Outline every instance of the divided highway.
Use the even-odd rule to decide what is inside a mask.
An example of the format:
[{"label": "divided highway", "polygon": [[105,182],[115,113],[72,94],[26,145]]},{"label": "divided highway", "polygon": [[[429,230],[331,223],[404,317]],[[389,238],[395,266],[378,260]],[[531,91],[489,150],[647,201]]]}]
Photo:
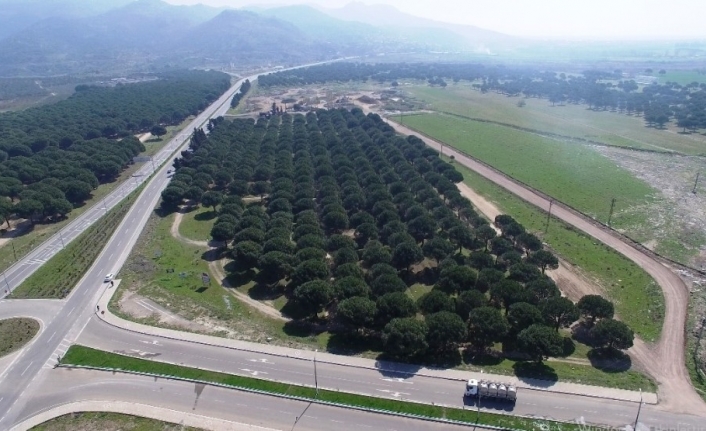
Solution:
[{"label": "divided highway", "polygon": [[[295,425],[301,429],[333,429],[337,421],[373,429],[442,429],[440,425],[312,405],[307,409],[307,403],[294,402],[184,383],[84,371],[51,370],[58,359],[76,340],[110,351],[143,354],[154,359],[304,384],[313,385],[312,364],[305,361],[250,353],[188,342],[144,336],[110,326],[94,317],[96,304],[108,285],[102,282],[105,273],[117,273],[129,255],[169,179],[166,173],[170,162],[155,173],[93,265],[64,302],[54,318],[46,320],[40,333],[18,356],[0,379],[0,430],[7,430],[20,421],[56,405],[84,399],[128,401],[186,411],[196,409],[200,413],[232,420],[290,429],[305,410],[307,414]],[[463,387],[461,382],[415,376],[386,375],[375,370],[319,364],[318,380],[323,387],[373,394],[460,406]],[[607,423],[620,426],[632,423],[637,407],[635,403],[610,401],[603,399],[524,391],[513,412],[532,416],[582,420],[595,423]],[[203,125],[209,117],[221,115],[227,111],[230,99],[239,86],[239,82],[165,147],[155,159],[155,163],[168,161],[175,150],[186,144],[193,128]],[[8,284],[13,288],[61,248],[58,234],[20,263],[8,270]],[[658,406],[643,406],[640,423],[664,428],[690,427],[697,430],[704,420],[693,416],[662,412]],[[74,238],[105,210],[100,203],[64,228],[63,241]],[[134,189],[135,183],[124,184],[106,198],[106,208],[116,205],[126,193]],[[152,173],[152,166],[148,164],[139,171],[146,176]],[[490,409],[507,407],[489,405]],[[444,429],[455,428],[443,424]]]}]

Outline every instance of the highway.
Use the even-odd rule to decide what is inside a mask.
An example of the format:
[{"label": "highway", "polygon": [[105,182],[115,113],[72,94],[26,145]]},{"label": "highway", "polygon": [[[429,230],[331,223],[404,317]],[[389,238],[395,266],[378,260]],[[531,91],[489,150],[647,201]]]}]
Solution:
[{"label": "highway", "polygon": [[[313,381],[312,364],[301,360],[259,356],[217,347],[211,348],[190,342],[152,339],[112,327],[94,318],[95,305],[104,291],[110,287],[101,281],[107,272],[117,273],[129,255],[169,179],[166,175],[170,162],[156,172],[90,269],[60,306],[50,305],[38,337],[15,358],[0,383],[0,431],[9,429],[20,420],[54,405],[82,399],[129,400],[162,405],[169,408],[189,410],[197,406],[210,414],[267,422],[279,429],[291,429],[297,410],[302,411],[305,403],[295,404],[271,397],[263,400],[253,395],[207,387],[198,398],[194,397],[194,386],[182,383],[82,371],[52,370],[57,360],[75,341],[113,351],[142,353],[155,359],[231,372],[311,385]],[[319,364],[318,375],[321,387],[460,406],[462,386],[461,382],[415,376],[381,375],[378,371],[324,364]],[[513,412],[547,418],[570,419],[621,426],[632,423],[638,405],[587,397],[559,395],[545,392],[524,392]],[[346,424],[367,424],[378,416],[312,405],[306,413],[315,415],[316,419],[305,418],[296,425],[301,429],[333,429],[329,418],[345,418]],[[212,115],[220,115],[227,111],[230,99],[239,86],[239,82],[180,133],[155,159],[156,164],[169,159],[173,151],[185,144],[193,128],[201,125]],[[643,406],[640,422],[651,426],[699,428],[704,420],[693,416],[662,412],[659,407]],[[16,265],[7,272],[12,288],[56,252],[56,240],[68,241],[68,236],[56,236],[26,261],[27,265]],[[374,429],[440,429],[424,422],[385,417],[390,423],[368,425]],[[96,205],[64,229],[86,229],[82,225],[105,209],[100,205]],[[120,198],[136,186],[128,181],[106,198],[106,208],[119,203]],[[143,174],[151,174],[152,166],[148,164],[139,171]],[[219,406],[218,399],[232,399],[232,403]],[[504,406],[483,405],[489,409],[508,409]],[[0,302],[1,312],[6,302]],[[238,404],[243,408],[228,408]],[[154,340],[159,344],[146,345]]]},{"label": "highway", "polygon": [[[42,371],[52,368],[76,338],[90,318],[98,298],[108,284],[102,281],[107,273],[117,273],[127,258],[160,197],[161,192],[169,182],[167,172],[171,167],[171,161],[157,171],[154,178],[147,184],[94,263],[63,303],[52,320],[44,319],[42,329],[33,342],[22,351],[8,368],[0,385],[0,430],[9,429],[27,398],[22,395],[40,382],[45,375]],[[79,235],[105,211],[102,204],[97,204],[61,230],[63,236],[55,235],[40,246],[24,260],[8,270],[7,276],[12,290],[61,248],[61,241],[67,242]],[[154,158],[154,163],[158,168],[162,162],[176,158],[173,154],[181,147],[185,149],[193,129],[203,126],[210,117],[222,115],[229,107],[230,100],[244,80],[240,80],[198,116],[180,133],[171,140]],[[136,188],[153,170],[150,162],[138,171],[140,181],[127,181],[104,199],[107,210],[119,203],[125,195]]]},{"label": "highway", "polygon": [[437,423],[364,412],[219,388],[205,385],[165,380],[157,380],[147,377],[124,375],[112,375],[108,373],[82,370],[65,370],[57,369],[44,383],[43,392],[35,397],[27,406],[27,413],[19,418],[24,419],[53,406],[81,400],[104,400],[107,406],[117,401],[126,401],[173,410],[191,412],[205,416],[219,418],[235,422],[246,423],[279,430],[300,430],[329,431],[333,429],[350,429],[376,431],[442,431],[468,430],[468,427]]},{"label": "highway", "polygon": [[[142,358],[232,374],[248,376],[313,387],[315,383],[313,362],[309,359],[270,355],[139,334],[114,327],[94,316],[78,338],[77,343],[98,349]],[[317,380],[320,388],[383,397],[458,407],[475,408],[475,403],[462,397],[463,383],[455,380],[404,374],[373,369],[342,366],[318,361],[317,366]],[[519,390],[517,404],[513,407],[507,403],[484,401],[480,404],[483,411],[509,413],[538,418],[609,425],[618,427],[630,424],[634,421],[638,407],[638,403],[541,391]],[[703,422],[703,418],[662,412],[657,406],[643,405],[639,423],[651,426],[680,423],[684,426],[696,426]]]}]

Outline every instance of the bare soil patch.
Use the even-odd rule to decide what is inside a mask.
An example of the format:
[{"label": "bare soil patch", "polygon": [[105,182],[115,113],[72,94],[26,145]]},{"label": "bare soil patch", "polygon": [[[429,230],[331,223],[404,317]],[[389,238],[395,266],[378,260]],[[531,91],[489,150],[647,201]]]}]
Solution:
[{"label": "bare soil patch", "polygon": [[26,344],[36,335],[40,328],[39,322],[33,319],[25,318],[9,318],[11,319],[0,320],[0,357],[4,356],[23,347]]},{"label": "bare soil patch", "polygon": [[[656,202],[648,208],[637,208],[630,211],[647,214],[647,222],[627,227],[623,230],[659,253],[698,269],[706,270],[706,172],[703,171],[704,157],[634,151],[612,147],[594,147],[597,151],[614,161],[621,167],[625,169],[657,190],[661,197],[662,202]],[[699,181],[694,191],[697,173],[701,171]]]}]

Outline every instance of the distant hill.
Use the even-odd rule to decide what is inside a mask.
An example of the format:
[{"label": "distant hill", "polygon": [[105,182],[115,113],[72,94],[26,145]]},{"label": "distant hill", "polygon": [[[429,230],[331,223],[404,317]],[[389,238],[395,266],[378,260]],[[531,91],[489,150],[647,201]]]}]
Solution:
[{"label": "distant hill", "polygon": [[97,15],[127,4],[135,0],[102,0],[98,1],[92,0],[0,0],[0,40],[23,30],[44,19],[51,18],[76,18]]},{"label": "distant hill", "polygon": [[505,46],[522,41],[519,38],[473,26],[447,23],[428,19],[404,13],[392,6],[380,4],[368,5],[361,2],[352,2],[339,9],[321,8],[321,11],[340,20],[360,22],[384,28],[410,29],[424,29],[428,33],[433,34],[432,29],[445,31],[448,38],[448,33],[463,37],[464,41],[476,47],[484,45]]},{"label": "distant hill", "polygon": [[0,76],[56,75],[69,73],[142,70],[152,65],[197,66],[235,62],[276,62],[323,58],[336,53],[336,49],[317,42],[289,23],[250,12],[203,6],[175,6],[159,0],[137,0],[100,14],[88,16],[55,16],[35,22],[30,26],[0,40]]}]

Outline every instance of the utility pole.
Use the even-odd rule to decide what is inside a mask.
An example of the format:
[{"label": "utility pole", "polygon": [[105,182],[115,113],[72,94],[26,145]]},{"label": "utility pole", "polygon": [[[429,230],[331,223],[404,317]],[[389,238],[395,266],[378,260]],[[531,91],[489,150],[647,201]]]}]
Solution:
[{"label": "utility pole", "polygon": [[548,231],[548,230],[551,214],[553,203],[553,199],[550,199],[548,213],[545,228],[545,235]]},{"label": "utility pole", "polygon": [[700,172],[697,172],[697,174],[694,186],[692,192],[694,194],[696,194],[696,190],[697,186],[699,180]]},{"label": "utility pole", "polygon": [[616,203],[616,198],[613,197],[611,200],[611,203],[609,215],[607,223],[607,224],[610,228],[612,216],[614,211],[615,201]]},{"label": "utility pole", "polygon": [[18,260],[16,255],[16,251],[14,246],[14,242],[10,241],[13,251],[14,259],[16,261]]},{"label": "utility pole", "polygon": [[65,244],[63,238],[62,233],[63,232],[59,231],[60,238],[62,245],[62,249],[66,248],[65,247]]},{"label": "utility pole", "polygon": [[641,409],[642,403],[643,403],[642,392],[641,387],[640,389],[640,401],[636,417],[633,429],[635,431],[637,430],[637,426]]},{"label": "utility pole", "polygon": [[150,155],[150,159],[153,169],[153,173],[157,171],[156,170],[153,157],[151,156]]},{"label": "utility pole", "polygon": [[318,397],[319,390],[318,387],[317,368],[316,363],[316,355],[318,351],[318,349],[316,349],[314,353],[313,364],[314,362],[314,370],[316,397]]},{"label": "utility pole", "polygon": [[6,284],[7,288],[7,291],[10,292],[11,290],[9,283],[6,276],[6,271],[4,271],[3,274],[4,280]]},{"label": "utility pole", "polygon": [[107,208],[105,200],[105,199],[104,197],[102,201],[105,213],[106,215],[107,213]]}]

